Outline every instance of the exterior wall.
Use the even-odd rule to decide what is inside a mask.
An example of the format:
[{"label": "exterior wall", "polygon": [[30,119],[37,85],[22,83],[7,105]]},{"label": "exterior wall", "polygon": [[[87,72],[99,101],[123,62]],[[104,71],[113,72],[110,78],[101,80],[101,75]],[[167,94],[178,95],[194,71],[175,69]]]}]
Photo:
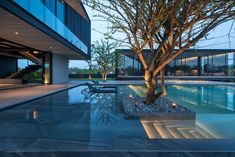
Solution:
[{"label": "exterior wall", "polygon": [[91,45],[90,37],[91,25],[90,21],[89,21],[85,19],[72,8],[71,6],[67,5],[66,6],[66,26],[86,45],[89,47],[90,43]]},{"label": "exterior wall", "polygon": [[69,77],[68,62],[68,58],[58,54],[52,54],[52,82],[53,84],[60,83],[67,83],[69,81]]},{"label": "exterior wall", "polygon": [[13,57],[1,56],[0,57],[0,78],[5,78],[14,72],[18,71],[17,70],[17,59]]}]

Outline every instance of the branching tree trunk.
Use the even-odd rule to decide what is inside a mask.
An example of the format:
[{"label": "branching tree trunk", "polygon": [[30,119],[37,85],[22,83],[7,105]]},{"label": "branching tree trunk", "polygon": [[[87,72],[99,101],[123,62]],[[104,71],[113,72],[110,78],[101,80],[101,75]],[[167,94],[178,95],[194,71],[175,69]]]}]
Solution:
[{"label": "branching tree trunk", "polygon": [[[144,68],[144,76],[146,87],[146,104],[151,104],[158,98],[163,95],[166,95],[166,91],[164,81],[164,67],[171,61],[195,44],[209,33],[212,29],[225,22],[235,18],[235,0],[222,0],[218,1],[212,0],[170,0],[166,1],[154,0],[149,1],[143,0],[84,0],[84,3],[102,14],[96,16],[102,17],[112,24],[110,31],[110,33],[106,33],[108,38],[119,41],[124,45],[129,46],[132,51],[135,52]],[[159,74],[161,78],[161,91],[156,94],[157,80]],[[116,37],[112,34],[118,34],[118,37],[121,32],[127,37],[121,39]],[[149,49],[149,54],[144,54],[143,49]]]}]

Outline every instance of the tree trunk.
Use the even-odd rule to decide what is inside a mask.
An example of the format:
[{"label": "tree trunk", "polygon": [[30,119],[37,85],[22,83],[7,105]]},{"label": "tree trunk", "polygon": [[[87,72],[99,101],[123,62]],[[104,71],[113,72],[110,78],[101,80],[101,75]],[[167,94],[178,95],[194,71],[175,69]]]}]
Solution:
[{"label": "tree trunk", "polygon": [[164,80],[165,80],[164,74],[164,70],[163,68],[160,72],[161,82],[161,92],[157,93],[155,97],[157,98],[155,99],[161,98],[159,97],[163,96],[167,95],[166,88],[165,89],[165,84]]},{"label": "tree trunk", "polygon": [[105,82],[107,79],[107,75],[109,74],[105,73],[104,78]]},{"label": "tree trunk", "polygon": [[146,87],[146,100],[144,101],[146,105],[147,104],[148,105],[154,103],[155,99],[156,101],[155,93],[157,85],[157,76],[153,76],[153,73],[151,71],[147,70],[145,70],[145,74],[144,76]]},{"label": "tree trunk", "polygon": [[105,78],[105,73],[101,73],[102,79],[103,81]]},{"label": "tree trunk", "polygon": [[160,92],[156,94],[155,95],[156,91],[157,85],[158,78],[157,80],[157,75],[154,75],[153,72],[149,71],[150,70],[145,70],[145,74],[144,76],[146,87],[146,100],[143,102],[148,105],[154,103],[156,99],[157,99],[162,96],[165,96],[167,94],[165,85],[164,80],[165,79],[164,76],[164,69],[160,71],[161,83],[161,92]]},{"label": "tree trunk", "polygon": [[164,80],[165,81],[164,69],[162,69],[160,73],[161,75],[161,84],[162,96],[168,95],[167,94],[165,84]]}]

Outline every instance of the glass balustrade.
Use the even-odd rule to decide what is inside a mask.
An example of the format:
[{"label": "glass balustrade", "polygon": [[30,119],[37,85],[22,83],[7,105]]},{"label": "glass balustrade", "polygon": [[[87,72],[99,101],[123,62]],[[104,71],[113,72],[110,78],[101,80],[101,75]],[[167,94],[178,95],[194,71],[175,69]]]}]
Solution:
[{"label": "glass balustrade", "polygon": [[41,0],[13,0],[13,1],[24,9],[31,14],[36,18],[42,22],[53,30],[60,35],[65,39],[71,43],[85,53],[88,54],[88,47],[75,35],[53,14],[42,2]]}]

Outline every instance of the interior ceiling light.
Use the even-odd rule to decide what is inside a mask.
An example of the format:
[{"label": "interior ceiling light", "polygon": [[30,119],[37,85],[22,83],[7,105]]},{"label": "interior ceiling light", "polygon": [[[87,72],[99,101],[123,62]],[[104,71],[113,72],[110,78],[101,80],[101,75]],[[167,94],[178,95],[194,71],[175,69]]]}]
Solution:
[{"label": "interior ceiling light", "polygon": [[15,35],[19,35],[19,31],[18,33],[16,30]]}]

